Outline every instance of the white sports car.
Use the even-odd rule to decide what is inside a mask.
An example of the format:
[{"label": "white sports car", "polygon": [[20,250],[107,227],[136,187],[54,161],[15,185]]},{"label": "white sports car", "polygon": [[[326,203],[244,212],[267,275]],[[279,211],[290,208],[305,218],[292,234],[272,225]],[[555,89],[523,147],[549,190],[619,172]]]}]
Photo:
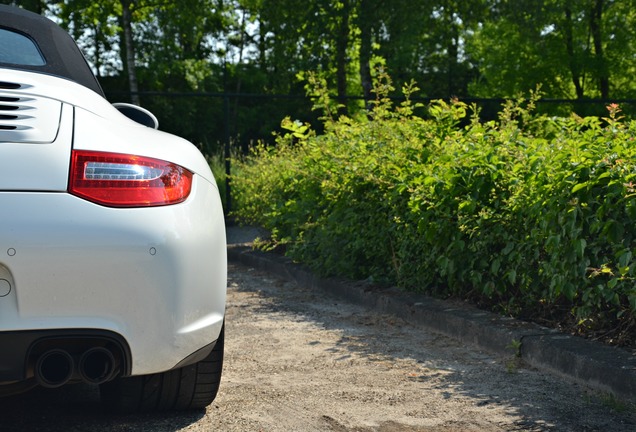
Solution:
[{"label": "white sports car", "polygon": [[110,105],[75,42],[51,20],[15,7],[0,5],[0,395],[14,394],[39,385],[51,388],[75,382],[99,384],[103,403],[120,411],[203,408],[214,400],[222,372],[227,269],[224,218],[218,189],[206,160],[192,143],[157,130],[157,120],[151,113],[129,104]]}]

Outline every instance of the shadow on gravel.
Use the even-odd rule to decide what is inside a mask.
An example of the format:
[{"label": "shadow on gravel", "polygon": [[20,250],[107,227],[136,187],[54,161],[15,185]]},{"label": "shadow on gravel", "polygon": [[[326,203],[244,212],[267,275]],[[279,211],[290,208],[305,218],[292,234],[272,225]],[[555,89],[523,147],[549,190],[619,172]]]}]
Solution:
[{"label": "shadow on gravel", "polygon": [[0,431],[5,432],[58,432],[88,431],[111,432],[136,431],[171,432],[180,430],[200,420],[206,413],[202,411],[133,415],[122,416],[104,412],[99,402],[99,392],[97,387],[84,384],[74,384],[55,389],[36,388],[29,392],[9,397],[0,398]]},{"label": "shadow on gravel", "polygon": [[[422,391],[433,388],[448,400],[458,396],[472,398],[476,407],[490,408],[503,407],[511,416],[520,417],[511,431],[587,431],[622,432],[636,429],[636,412],[634,406],[627,406],[609,397],[588,391],[579,385],[558,379],[550,375],[537,373],[524,367],[514,355],[512,348],[510,358],[501,358],[471,350],[474,354],[468,363],[441,358],[435,353],[440,350],[455,350],[459,355],[467,349],[451,339],[423,329],[419,334],[407,336],[404,331],[409,326],[411,332],[418,330],[399,317],[370,313],[361,306],[356,312],[342,312],[347,302],[325,293],[298,286],[293,282],[284,281],[271,274],[242,265],[232,264],[233,272],[246,272],[267,282],[256,291],[242,286],[240,277],[235,279],[234,290],[257,293],[265,300],[248,313],[292,313],[299,319],[325,329],[339,331],[342,335],[335,348],[327,349],[338,355],[336,361],[348,362],[354,354],[369,361],[389,364],[393,361],[409,359],[415,360],[424,372],[415,372],[405,380],[422,383]],[[471,425],[471,419],[467,417],[457,431]],[[411,343],[397,342],[406,337],[411,337]],[[317,307],[319,303],[331,305],[326,309]],[[320,345],[321,341],[310,341],[309,345]],[[480,430],[469,427],[469,431]],[[421,347],[432,346],[430,350]]]}]

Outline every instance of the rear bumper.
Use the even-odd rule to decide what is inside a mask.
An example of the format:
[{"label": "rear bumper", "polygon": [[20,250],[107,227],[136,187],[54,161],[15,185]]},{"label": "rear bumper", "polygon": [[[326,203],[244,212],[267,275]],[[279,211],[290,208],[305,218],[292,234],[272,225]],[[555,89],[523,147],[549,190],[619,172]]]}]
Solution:
[{"label": "rear bumper", "polygon": [[[0,335],[26,335],[49,331],[73,332],[73,330],[105,332],[121,340],[130,359],[127,373],[137,375],[161,372],[170,369],[217,339],[223,324],[226,290],[226,252],[223,214],[216,187],[195,175],[191,194],[187,201],[178,205],[138,209],[116,209],[101,207],[65,193],[0,192]],[[8,362],[0,355],[0,375],[15,377],[14,359]],[[13,350],[11,337],[0,337],[0,353]],[[23,366],[21,376],[28,378],[28,368]]]}]

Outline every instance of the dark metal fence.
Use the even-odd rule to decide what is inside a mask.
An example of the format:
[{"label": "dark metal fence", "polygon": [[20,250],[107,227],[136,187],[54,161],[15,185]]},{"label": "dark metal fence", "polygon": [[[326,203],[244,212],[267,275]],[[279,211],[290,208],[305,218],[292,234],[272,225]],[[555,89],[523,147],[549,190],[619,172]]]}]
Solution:
[{"label": "dark metal fence", "polygon": [[[149,92],[139,92],[142,105],[152,111],[160,120],[160,129],[185,137],[199,146],[205,154],[215,154],[229,142],[245,150],[251,143],[261,140],[272,141],[272,132],[279,130],[280,121],[287,116],[310,123],[320,131],[319,114],[312,111],[312,99],[304,95],[261,94],[204,92]],[[621,105],[623,113],[628,118],[636,118],[636,99],[541,99],[536,103],[538,112],[566,116],[573,112],[581,116],[607,116],[606,106],[612,103]],[[457,98],[463,102],[480,107],[480,114],[485,120],[496,119],[506,98]],[[112,102],[130,99],[130,92],[111,92],[106,95]],[[411,97],[412,101],[427,104],[438,98]],[[347,101],[363,101],[361,96],[346,96]],[[404,98],[394,98],[396,102]]]}]

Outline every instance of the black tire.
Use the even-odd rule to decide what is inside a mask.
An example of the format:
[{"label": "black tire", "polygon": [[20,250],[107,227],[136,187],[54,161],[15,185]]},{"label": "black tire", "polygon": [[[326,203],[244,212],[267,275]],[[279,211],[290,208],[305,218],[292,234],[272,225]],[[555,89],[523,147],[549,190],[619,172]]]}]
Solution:
[{"label": "black tire", "polygon": [[172,410],[185,410],[202,409],[209,405],[215,398],[219,388],[222,373],[224,346],[224,326],[211,353],[200,362],[177,369],[157,374],[119,378],[100,385],[100,393],[102,402],[107,409],[122,413],[146,412]]}]

